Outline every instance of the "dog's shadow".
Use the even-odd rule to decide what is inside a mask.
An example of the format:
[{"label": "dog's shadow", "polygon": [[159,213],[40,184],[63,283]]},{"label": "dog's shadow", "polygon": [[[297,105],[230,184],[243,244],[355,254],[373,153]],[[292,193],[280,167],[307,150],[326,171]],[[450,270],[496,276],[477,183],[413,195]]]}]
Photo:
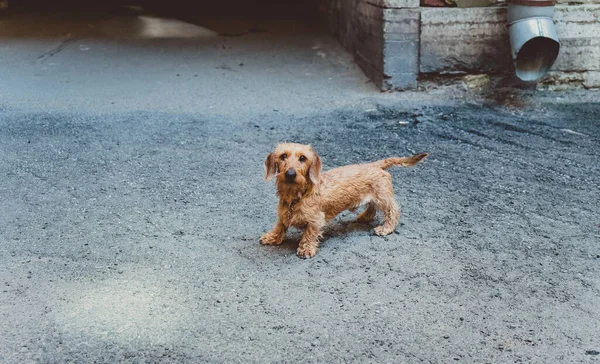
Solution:
[{"label": "dog's shadow", "polygon": [[[335,220],[325,226],[323,230],[322,237],[319,241],[319,245],[323,246],[329,239],[348,235],[355,232],[365,232],[370,233],[375,225],[375,221],[368,223],[362,223],[355,220]],[[294,229],[293,232],[289,232],[281,245],[278,246],[281,248],[288,249],[295,251],[298,247],[299,242],[301,238],[302,232],[301,230]]]}]

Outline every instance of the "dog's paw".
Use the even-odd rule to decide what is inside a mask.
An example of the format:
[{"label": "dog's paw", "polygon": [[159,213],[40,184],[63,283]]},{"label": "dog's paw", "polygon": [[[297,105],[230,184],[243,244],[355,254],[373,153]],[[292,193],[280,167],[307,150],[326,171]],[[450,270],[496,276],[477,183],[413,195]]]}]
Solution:
[{"label": "dog's paw", "polygon": [[382,225],[375,228],[373,232],[374,232],[375,235],[381,236],[385,236],[391,234],[394,230],[394,228],[387,227]]},{"label": "dog's paw", "polygon": [[297,256],[304,259],[311,258],[315,256],[317,252],[318,248],[314,246],[304,245],[300,246],[297,250]]},{"label": "dog's paw", "polygon": [[260,239],[260,243],[263,245],[278,245],[282,243],[283,241],[283,237],[278,236],[275,234],[269,232],[262,235]]}]

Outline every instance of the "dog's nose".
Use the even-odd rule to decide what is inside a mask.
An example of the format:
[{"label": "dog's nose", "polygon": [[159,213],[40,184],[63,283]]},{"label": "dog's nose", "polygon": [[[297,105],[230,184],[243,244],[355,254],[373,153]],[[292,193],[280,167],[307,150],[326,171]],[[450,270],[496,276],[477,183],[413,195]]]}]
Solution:
[{"label": "dog's nose", "polygon": [[292,169],[288,170],[285,173],[286,180],[291,181],[293,181],[295,179],[296,175],[296,171]]}]

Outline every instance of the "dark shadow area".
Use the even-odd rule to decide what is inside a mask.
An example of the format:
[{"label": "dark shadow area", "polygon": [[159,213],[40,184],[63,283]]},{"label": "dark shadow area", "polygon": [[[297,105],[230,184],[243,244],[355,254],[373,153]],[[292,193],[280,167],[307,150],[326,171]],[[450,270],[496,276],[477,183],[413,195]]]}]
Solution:
[{"label": "dark shadow area", "polygon": [[356,215],[352,215],[347,217],[342,220],[335,220],[329,224],[324,228],[323,235],[323,242],[331,238],[343,237],[355,232],[361,232],[365,234],[365,235],[369,235],[373,227],[377,226],[376,220],[368,224],[359,222],[356,221]]},{"label": "dark shadow area", "polygon": [[[354,233],[358,233],[362,236],[368,236],[372,235],[371,230],[378,225],[377,219],[368,224],[359,222],[356,221],[356,214],[353,213],[341,218],[337,218],[327,223],[322,232],[322,237],[319,241],[319,247],[323,247],[328,244],[330,239],[340,238],[343,240]],[[301,239],[303,230],[292,228],[287,234],[282,244],[274,246],[274,247],[291,252],[295,252]]]},{"label": "dark shadow area", "polygon": [[554,63],[558,55],[560,47],[559,43],[553,39],[544,37],[535,37],[524,44],[518,52],[516,60],[516,71],[518,76],[525,81],[533,81],[538,80],[547,73]]},{"label": "dark shadow area", "polygon": [[[221,36],[240,36],[253,33],[266,32],[278,32],[289,34],[323,28],[318,13],[318,1],[294,1],[256,0],[246,1],[240,0],[224,2],[202,1],[149,1],[138,0],[130,1],[112,0],[99,2],[93,1],[43,1],[22,0],[9,2],[8,10],[0,14],[1,19],[12,19],[25,16],[36,16],[40,22],[40,29],[48,30],[56,27],[59,21],[84,22],[103,20],[110,20],[108,33],[112,35],[117,34],[124,36],[137,36],[141,33],[153,33],[157,39],[162,32],[166,34],[165,38],[177,38],[177,33],[182,32],[181,38],[188,38],[198,34],[198,30],[191,29],[190,25],[196,25],[210,30]],[[27,36],[24,32],[11,29],[2,32],[4,36]]]}]

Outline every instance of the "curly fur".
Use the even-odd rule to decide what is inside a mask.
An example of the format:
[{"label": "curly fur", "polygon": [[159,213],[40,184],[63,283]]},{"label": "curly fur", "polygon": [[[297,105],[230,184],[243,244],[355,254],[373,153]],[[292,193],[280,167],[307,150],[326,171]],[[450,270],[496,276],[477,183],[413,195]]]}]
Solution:
[{"label": "curly fur", "polygon": [[[278,197],[278,219],[273,229],[262,236],[260,240],[263,245],[276,245],[282,243],[288,228],[292,226],[304,230],[296,254],[302,258],[312,258],[317,252],[320,235],[324,224],[345,210],[354,211],[357,207],[366,205],[366,209],[358,217],[358,221],[368,223],[375,218],[377,211],[382,211],[384,223],[373,230],[376,235],[387,235],[393,232],[400,218],[400,210],[395,200],[391,176],[385,169],[393,166],[412,167],[429,155],[424,153],[408,157],[393,157],[370,163],[349,165],[332,169],[321,174],[321,160],[311,146],[292,143],[284,143],[278,145],[265,161],[266,180],[275,177]],[[286,176],[286,172],[295,174],[293,180]]]}]

